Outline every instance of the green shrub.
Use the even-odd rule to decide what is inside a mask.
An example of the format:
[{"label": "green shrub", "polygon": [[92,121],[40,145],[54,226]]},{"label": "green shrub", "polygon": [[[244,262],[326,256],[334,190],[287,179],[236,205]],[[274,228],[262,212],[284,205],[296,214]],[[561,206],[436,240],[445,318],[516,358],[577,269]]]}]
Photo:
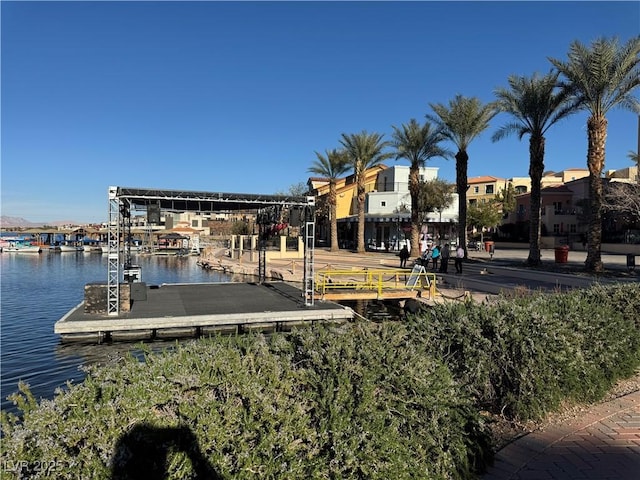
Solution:
[{"label": "green shrub", "polygon": [[[23,424],[5,418],[2,459],[19,459],[33,466],[39,461],[56,461],[60,466],[51,478],[108,478],[131,473],[130,456],[155,457],[162,451],[172,451],[162,465],[148,464],[146,472],[167,470],[170,478],[191,478],[201,458],[223,478],[468,478],[485,464],[488,449],[486,426],[467,395],[460,389],[445,366],[413,348],[405,328],[399,324],[378,325],[356,324],[338,328],[321,327],[283,335],[221,338],[184,344],[169,353],[147,355],[145,364],[129,357],[114,368],[91,369],[85,382],[25,412]],[[43,472],[22,470],[23,478],[48,478]]]},{"label": "green shrub", "polygon": [[537,292],[523,296],[500,298],[497,302],[484,304],[472,303],[439,305],[424,314],[412,317],[411,326],[417,338],[421,338],[425,349],[433,355],[442,359],[476,399],[479,407],[517,419],[537,419],[554,409],[566,398],[591,401],[599,398],[619,379],[630,375],[640,366],[640,285],[629,284],[552,294]]},{"label": "green shrub", "polygon": [[90,369],[84,382],[57,393],[55,399],[37,403],[25,385],[13,398],[24,414],[22,420],[2,412],[1,478],[136,478],[167,474],[167,478],[256,478],[394,478],[470,479],[489,462],[490,452],[484,410],[518,419],[540,418],[565,399],[592,400],[599,398],[616,380],[634,373],[640,364],[640,284],[628,284],[553,294],[533,293],[481,304],[471,302],[442,304],[409,318],[406,322],[355,323],[338,327],[320,326],[284,334],[223,337],[178,344],[170,351],[146,354],[144,363],[133,357],[122,358],[116,365]]}]

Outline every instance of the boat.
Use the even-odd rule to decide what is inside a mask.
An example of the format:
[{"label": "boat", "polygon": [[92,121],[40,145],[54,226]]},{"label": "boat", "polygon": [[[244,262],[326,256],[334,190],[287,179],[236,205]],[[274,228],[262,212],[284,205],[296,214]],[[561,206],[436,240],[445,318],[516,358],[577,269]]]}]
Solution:
[{"label": "boat", "polygon": [[42,249],[41,249],[40,245],[34,245],[20,238],[16,237],[4,237],[0,242],[0,251],[8,253],[41,253]]},{"label": "boat", "polygon": [[61,253],[70,252],[80,252],[84,250],[84,247],[71,242],[67,242],[58,246]]},{"label": "boat", "polygon": [[104,250],[102,246],[98,244],[85,244],[84,247],[84,253],[95,253],[102,254]]}]

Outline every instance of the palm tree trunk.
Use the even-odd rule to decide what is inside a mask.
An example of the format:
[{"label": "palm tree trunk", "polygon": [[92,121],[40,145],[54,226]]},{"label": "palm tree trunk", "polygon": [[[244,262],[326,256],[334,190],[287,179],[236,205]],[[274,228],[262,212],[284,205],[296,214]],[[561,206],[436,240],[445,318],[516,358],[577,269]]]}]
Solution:
[{"label": "palm tree trunk", "polygon": [[358,219],[357,242],[357,253],[365,253],[365,241],[364,237],[365,233],[365,193],[364,176],[359,174],[357,185],[357,201]]},{"label": "palm tree trunk", "polygon": [[467,177],[468,161],[468,155],[465,150],[461,150],[455,155],[456,161],[456,178],[457,192],[459,197],[458,228],[458,244],[464,248],[465,252],[465,258],[467,255],[466,228],[467,206],[467,195],[468,181]]},{"label": "palm tree trunk", "polygon": [[541,209],[541,180],[544,170],[544,162],[545,140],[543,136],[534,137],[533,134],[530,138],[530,164],[529,173],[531,181],[530,212],[530,226],[529,255],[526,263],[531,266],[540,266]]},{"label": "palm tree trunk", "polygon": [[337,210],[336,205],[337,201],[336,196],[336,184],[335,180],[331,180],[330,183],[329,201],[330,205],[330,214],[331,218],[330,223],[330,251],[335,252],[339,250],[337,227]]},{"label": "palm tree trunk", "polygon": [[588,271],[595,272],[603,272],[603,265],[601,259],[602,223],[603,186],[601,176],[604,165],[607,130],[607,119],[603,116],[592,116],[587,120],[588,140],[587,164],[589,169],[589,188],[591,203],[591,213],[589,221],[587,255],[585,266]]},{"label": "palm tree trunk", "polygon": [[411,201],[411,248],[410,255],[413,257],[419,257],[421,253],[420,250],[420,239],[419,241],[421,227],[420,216],[420,209],[418,197],[419,197],[419,168],[412,165],[410,169],[409,178],[409,189]]}]

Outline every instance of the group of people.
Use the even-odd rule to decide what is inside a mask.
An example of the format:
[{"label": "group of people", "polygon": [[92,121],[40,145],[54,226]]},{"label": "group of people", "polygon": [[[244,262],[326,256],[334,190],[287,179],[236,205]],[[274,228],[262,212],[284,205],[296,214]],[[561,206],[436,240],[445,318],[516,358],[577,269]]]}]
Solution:
[{"label": "group of people", "polygon": [[[421,263],[427,268],[431,260],[432,264],[432,268],[442,273],[448,273],[448,265],[451,254],[450,246],[447,242],[442,248],[440,245],[435,245],[431,248],[425,250],[420,259]],[[461,246],[457,246],[455,253],[454,262],[456,270],[456,273],[462,273],[462,261],[464,258],[464,250]],[[410,254],[406,245],[405,245],[398,254],[400,258],[400,267],[405,268]],[[440,263],[440,267],[438,269],[438,263]]]}]

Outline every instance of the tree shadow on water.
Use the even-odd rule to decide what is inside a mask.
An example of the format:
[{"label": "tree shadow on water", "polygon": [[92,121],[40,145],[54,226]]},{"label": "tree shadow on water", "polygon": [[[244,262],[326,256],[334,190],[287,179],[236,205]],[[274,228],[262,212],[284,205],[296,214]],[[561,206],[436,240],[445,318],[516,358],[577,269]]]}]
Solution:
[{"label": "tree shadow on water", "polygon": [[222,480],[223,478],[213,467],[201,452],[196,436],[187,425],[175,427],[156,427],[143,422],[134,426],[118,439],[112,461],[111,480],[169,480],[169,474],[167,470],[169,454],[183,452],[191,462],[193,474],[189,478],[204,480]]}]

